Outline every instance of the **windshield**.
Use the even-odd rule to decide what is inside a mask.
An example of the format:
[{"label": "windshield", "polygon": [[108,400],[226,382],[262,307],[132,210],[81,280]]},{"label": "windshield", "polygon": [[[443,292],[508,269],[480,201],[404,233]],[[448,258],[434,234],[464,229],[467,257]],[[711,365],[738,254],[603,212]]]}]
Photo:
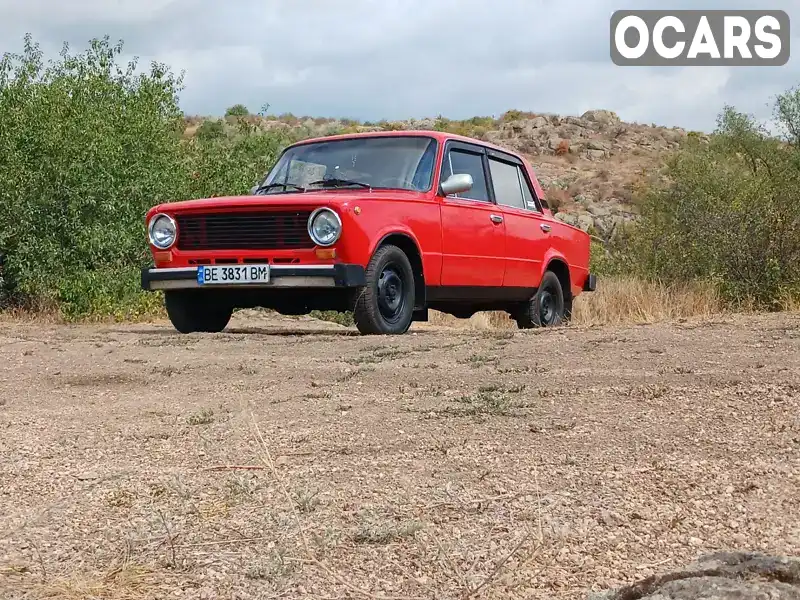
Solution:
[{"label": "windshield", "polygon": [[262,184],[260,193],[298,193],[305,190],[328,189],[335,187],[349,188],[364,187],[406,190],[424,192],[431,188],[436,146],[435,139],[419,136],[371,137],[316,142],[291,148],[284,153]]}]

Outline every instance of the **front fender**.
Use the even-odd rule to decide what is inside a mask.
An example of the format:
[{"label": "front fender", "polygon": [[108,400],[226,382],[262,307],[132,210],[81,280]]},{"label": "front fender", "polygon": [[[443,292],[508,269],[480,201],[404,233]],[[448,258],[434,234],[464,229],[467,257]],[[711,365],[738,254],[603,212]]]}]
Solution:
[{"label": "front fender", "polygon": [[418,253],[422,256],[421,248],[419,242],[409,227],[398,224],[392,224],[394,225],[384,227],[378,231],[376,236],[369,249],[369,258],[371,258],[380,246],[384,243],[386,239],[393,235],[403,235],[409,238],[415,245]]}]

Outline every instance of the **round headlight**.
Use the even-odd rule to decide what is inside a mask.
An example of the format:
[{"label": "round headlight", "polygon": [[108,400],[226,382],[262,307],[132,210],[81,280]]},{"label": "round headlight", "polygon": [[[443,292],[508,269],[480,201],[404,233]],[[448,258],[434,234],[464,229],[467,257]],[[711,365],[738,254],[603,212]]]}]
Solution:
[{"label": "round headlight", "polygon": [[151,219],[148,230],[150,243],[154,246],[162,250],[168,249],[175,243],[177,231],[177,227],[175,222],[170,216],[163,214],[159,214]]},{"label": "round headlight", "polygon": [[339,239],[342,229],[342,223],[337,213],[330,209],[326,208],[318,208],[310,215],[308,223],[308,232],[311,238],[317,245],[324,246],[329,246],[335,243]]}]

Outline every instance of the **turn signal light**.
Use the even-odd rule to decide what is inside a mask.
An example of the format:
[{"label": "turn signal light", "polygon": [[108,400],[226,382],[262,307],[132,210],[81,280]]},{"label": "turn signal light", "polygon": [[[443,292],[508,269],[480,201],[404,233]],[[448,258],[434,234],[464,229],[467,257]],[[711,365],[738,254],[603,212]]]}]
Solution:
[{"label": "turn signal light", "polygon": [[154,262],[158,265],[172,262],[172,251],[167,251],[165,252],[154,252],[153,256],[154,258]]},{"label": "turn signal light", "polygon": [[315,252],[318,259],[336,259],[336,252],[335,248],[317,248]]}]

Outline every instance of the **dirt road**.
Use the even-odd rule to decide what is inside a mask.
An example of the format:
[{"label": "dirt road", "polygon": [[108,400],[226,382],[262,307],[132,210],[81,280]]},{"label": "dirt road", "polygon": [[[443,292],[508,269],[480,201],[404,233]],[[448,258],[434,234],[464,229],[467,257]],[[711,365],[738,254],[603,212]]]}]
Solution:
[{"label": "dirt road", "polygon": [[519,332],[412,329],[416,333],[394,338],[358,337],[336,325],[239,315],[224,334],[180,336],[168,324],[70,327],[0,322],[0,598],[385,598],[572,598],[684,563],[706,551],[733,548],[800,555],[800,315],[725,318],[708,323]]}]

